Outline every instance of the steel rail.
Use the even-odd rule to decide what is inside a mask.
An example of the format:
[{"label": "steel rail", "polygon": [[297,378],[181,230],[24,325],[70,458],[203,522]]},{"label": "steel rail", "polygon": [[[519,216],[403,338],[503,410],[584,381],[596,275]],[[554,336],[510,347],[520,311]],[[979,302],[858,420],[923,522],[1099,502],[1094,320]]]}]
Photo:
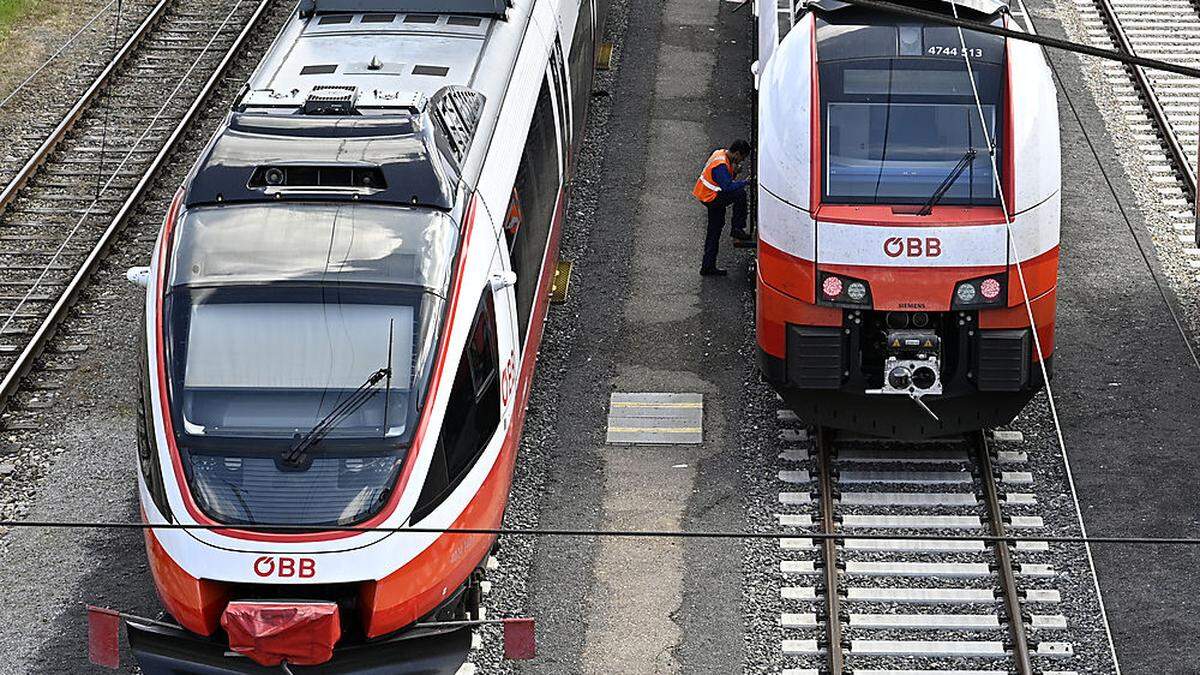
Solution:
[{"label": "steel rail", "polygon": [[2,215],[17,197],[21,189],[26,186],[97,97],[107,87],[111,80],[163,16],[166,8],[173,0],[160,0],[96,78],[10,182],[0,192],[0,215]]},{"label": "steel rail", "polygon": [[[1197,195],[1197,175],[1164,109],[1143,66],[1134,64],[1125,64],[1133,78],[1134,84],[1154,121],[1178,175],[1179,175],[1194,203]],[[1119,49],[1131,56],[1137,56],[1132,43],[1122,25],[1111,0],[1093,0],[1116,42]],[[1196,229],[1196,242],[1200,247],[1200,229]]]},{"label": "steel rail", "polygon": [[[1004,541],[994,541],[993,548],[996,556],[997,574],[1000,578],[1011,643],[1011,652],[1018,675],[1034,675],[1021,601],[1009,543]],[[985,431],[970,434],[969,440],[974,447],[982,485],[988,520],[993,536],[1005,537],[1005,528],[992,460]]]},{"label": "steel rail", "polygon": [[[825,614],[827,641],[825,675],[842,675],[845,671],[845,656],[843,652],[843,637],[841,621],[841,600],[839,590],[839,579],[837,550],[839,542],[834,538],[826,538],[822,544],[822,559],[825,588]],[[832,430],[823,427],[818,429],[815,437],[819,478],[819,495],[823,534],[830,535],[836,534],[835,501]]]},{"label": "steel rail", "polygon": [[124,228],[126,219],[146,194],[157,175],[223,78],[238,53],[259,24],[267,7],[276,0],[261,0],[254,12],[225,54],[153,160],[112,219],[99,239],[21,353],[0,382],[0,410],[4,409],[18,390],[22,379],[33,367],[37,358],[44,350],[82,291],[89,283],[116,237]]}]

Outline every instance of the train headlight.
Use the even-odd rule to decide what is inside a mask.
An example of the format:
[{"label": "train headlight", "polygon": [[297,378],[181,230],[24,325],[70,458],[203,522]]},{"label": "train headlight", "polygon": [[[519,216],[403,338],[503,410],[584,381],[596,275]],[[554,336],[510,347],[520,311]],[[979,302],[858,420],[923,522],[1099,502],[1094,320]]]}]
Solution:
[{"label": "train headlight", "polygon": [[819,278],[818,295],[818,301],[824,304],[857,308],[871,307],[871,298],[870,287],[867,281],[821,271]]},{"label": "train headlight", "polygon": [[976,299],[977,291],[973,284],[966,282],[959,285],[956,291],[956,296],[959,301],[964,304],[970,304]]},{"label": "train headlight", "polygon": [[961,281],[956,284],[951,304],[952,309],[980,309],[1005,306],[1007,297],[1005,292],[1007,277],[1002,273]]}]

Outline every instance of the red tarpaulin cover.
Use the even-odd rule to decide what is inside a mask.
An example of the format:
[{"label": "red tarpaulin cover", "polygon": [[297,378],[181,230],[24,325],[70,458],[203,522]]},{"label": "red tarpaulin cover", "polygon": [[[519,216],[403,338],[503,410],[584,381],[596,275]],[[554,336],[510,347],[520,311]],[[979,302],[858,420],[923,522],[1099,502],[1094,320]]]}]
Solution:
[{"label": "red tarpaulin cover", "polygon": [[236,601],[229,603],[221,619],[221,624],[228,634],[231,649],[247,656],[260,665],[276,666],[285,660],[291,665],[318,665],[331,660],[334,646],[340,636],[340,623],[337,604],[333,603],[297,603]]}]

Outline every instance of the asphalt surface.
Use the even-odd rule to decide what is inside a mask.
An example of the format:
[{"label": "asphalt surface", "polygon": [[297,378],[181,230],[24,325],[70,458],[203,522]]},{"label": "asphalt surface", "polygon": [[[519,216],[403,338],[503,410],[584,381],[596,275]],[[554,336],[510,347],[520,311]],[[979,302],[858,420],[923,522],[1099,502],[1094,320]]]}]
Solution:
[{"label": "asphalt surface", "polygon": [[[601,174],[600,199],[586,250],[576,262],[572,304],[574,347],[559,366],[558,405],[541,508],[542,526],[617,529],[739,529],[744,523],[738,480],[737,426],[740,390],[752,375],[749,351],[738,352],[751,325],[745,310],[750,254],[723,241],[722,264],[732,270],[729,278],[699,277],[705,213],[689,194],[699,170],[714,147],[750,135],[749,12],[729,15],[734,4],[671,0],[661,3],[631,3],[618,76],[612,87],[613,106]],[[690,540],[539,540],[530,575],[528,609],[539,620],[539,658],[520,667],[520,672],[737,672],[742,664],[740,545]],[[701,446],[606,446],[604,442],[606,408],[610,392],[697,392],[705,395],[704,442]]]}]

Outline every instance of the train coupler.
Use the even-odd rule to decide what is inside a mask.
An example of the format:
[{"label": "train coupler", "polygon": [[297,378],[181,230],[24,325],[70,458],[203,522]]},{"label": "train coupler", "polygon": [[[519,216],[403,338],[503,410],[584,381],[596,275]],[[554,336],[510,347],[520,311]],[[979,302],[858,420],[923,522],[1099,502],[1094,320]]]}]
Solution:
[{"label": "train coupler", "polygon": [[940,395],[943,390],[941,379],[941,338],[933,331],[913,330],[893,330],[887,333],[883,385],[881,389],[867,390],[868,394],[906,395],[911,398],[918,407],[936,421],[939,417],[920,399],[928,395]]}]

